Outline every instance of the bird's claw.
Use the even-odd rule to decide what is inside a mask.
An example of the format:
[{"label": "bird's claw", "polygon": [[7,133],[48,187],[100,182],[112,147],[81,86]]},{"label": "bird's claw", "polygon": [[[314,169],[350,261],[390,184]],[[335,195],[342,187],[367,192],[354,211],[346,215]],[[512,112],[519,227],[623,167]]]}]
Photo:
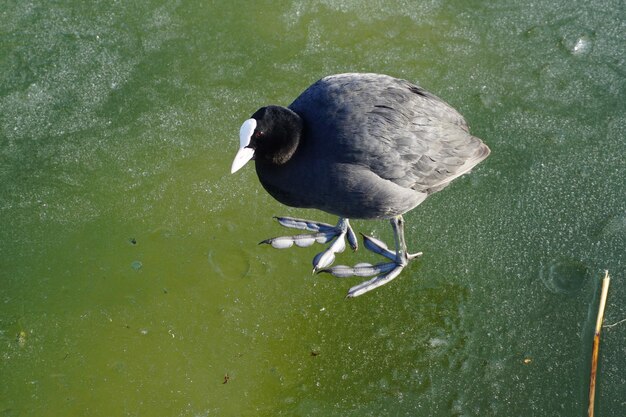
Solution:
[{"label": "bird's claw", "polygon": [[387,273],[398,265],[394,262],[390,263],[381,263],[374,265],[367,263],[359,263],[352,267],[344,265],[340,265],[320,270],[319,272],[329,273],[334,276],[339,278],[343,278],[355,276],[362,277],[367,277]]},{"label": "bird's claw", "polygon": [[[403,259],[398,259],[398,255],[396,252],[389,250],[386,244],[382,241],[373,237],[362,234],[364,245],[367,249],[373,252],[381,255],[395,262],[401,262]],[[406,254],[406,261],[414,259],[423,255],[422,251],[412,254]]]},{"label": "bird's claw", "polygon": [[398,276],[403,269],[405,265],[396,265],[396,266],[386,273],[378,275],[371,279],[350,288],[345,298],[351,298],[359,296],[374,289],[386,284]]},{"label": "bird's claw", "polygon": [[319,271],[329,273],[336,277],[342,278],[354,276],[365,277],[373,276],[375,277],[350,288],[346,298],[356,297],[385,284],[397,277],[405,266],[394,262],[387,263],[381,263],[374,265],[367,263],[360,263],[352,267],[341,265]]},{"label": "bird's claw", "polygon": [[277,221],[284,227],[310,231],[315,233],[276,237],[264,240],[259,244],[270,244],[273,248],[282,249],[292,247],[294,244],[299,247],[307,247],[317,243],[324,244],[332,241],[331,245],[325,250],[317,254],[313,260],[313,273],[328,267],[334,262],[336,253],[344,252],[346,246],[345,239],[353,250],[358,250],[358,245],[355,233],[349,223],[348,219],[340,218],[338,224],[335,226],[325,223],[287,217],[276,217]]},{"label": "bird's claw", "polygon": [[352,267],[341,265],[323,269],[319,271],[329,273],[336,277],[342,278],[354,276],[363,277],[368,277],[373,276],[375,277],[350,288],[347,297],[349,298],[356,297],[385,284],[397,277],[410,260],[414,259],[422,255],[422,251],[411,255],[405,252],[394,252],[388,249],[387,245],[383,242],[370,236],[362,235],[365,247],[369,250],[390,259],[393,262],[379,263],[374,265],[367,263],[360,263]]},{"label": "bird's claw", "polygon": [[315,232],[320,232],[331,231],[335,229],[335,226],[325,223],[321,222],[317,222],[289,217],[281,217],[275,216],[274,218],[284,227],[297,229],[310,231]]},{"label": "bird's claw", "polygon": [[282,226],[312,232],[290,236],[277,237],[264,240],[260,244],[268,244],[275,248],[282,249],[294,246],[307,247],[317,243],[325,244],[330,242],[328,248],[316,255],[313,259],[313,273],[325,272],[341,278],[353,276],[364,277],[374,276],[370,279],[350,288],[347,297],[356,297],[385,284],[397,277],[409,261],[422,255],[422,253],[409,254],[406,249],[406,244],[404,239],[403,220],[401,216],[397,216],[391,219],[396,242],[396,251],[391,251],[383,241],[362,234],[364,246],[369,250],[392,261],[373,265],[368,263],[360,263],[352,267],[343,265],[331,267],[336,258],[336,254],[344,251],[346,247],[346,239],[352,250],[357,250],[358,246],[356,236],[347,218],[340,218],[336,226],[324,223],[287,217],[275,217]]},{"label": "bird's claw", "polygon": [[386,257],[394,262],[396,259],[396,253],[388,249],[387,245],[382,241],[373,237],[368,236],[364,234],[362,234],[363,241],[365,248],[373,252],[381,255]]},{"label": "bird's claw", "polygon": [[327,249],[319,253],[314,257],[313,262],[313,274],[320,270],[329,267],[334,262],[336,253],[340,253],[345,250],[346,246],[344,238],[345,232],[341,232]]},{"label": "bird's claw", "polygon": [[319,243],[323,244],[328,242],[333,239],[336,235],[334,232],[319,232],[312,234],[302,234],[291,236],[285,236],[270,238],[262,241],[258,244],[268,244],[277,249],[285,249],[293,246],[294,244],[299,247],[309,247],[315,243]]}]

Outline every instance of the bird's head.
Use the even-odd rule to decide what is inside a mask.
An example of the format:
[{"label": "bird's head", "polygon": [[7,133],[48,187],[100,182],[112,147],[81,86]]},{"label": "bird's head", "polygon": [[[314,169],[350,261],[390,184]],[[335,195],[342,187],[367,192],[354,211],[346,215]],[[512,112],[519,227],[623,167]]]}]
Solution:
[{"label": "bird's head", "polygon": [[240,146],[231,167],[231,173],[236,172],[252,159],[258,162],[279,165],[286,163],[294,154],[299,144],[303,128],[302,119],[294,112],[288,108],[277,106],[268,106],[260,109],[253,114],[251,118],[245,121],[240,128]]}]

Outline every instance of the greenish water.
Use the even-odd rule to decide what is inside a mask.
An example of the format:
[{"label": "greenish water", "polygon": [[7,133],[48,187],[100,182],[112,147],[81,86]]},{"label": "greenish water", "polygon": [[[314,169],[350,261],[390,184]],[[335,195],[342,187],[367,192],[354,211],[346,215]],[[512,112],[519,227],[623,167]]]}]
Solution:
[{"label": "greenish water", "polygon": [[[4,2],[0,17],[0,416],[385,416],[582,416],[586,411],[591,344],[600,278],[607,268],[613,277],[606,314],[607,325],[626,318],[626,186],[625,8],[622,0],[564,1],[482,1],[346,2],[90,2]],[[345,291],[359,280],[310,275],[312,257],[320,248],[277,251],[256,242],[283,233],[271,216],[288,215],[335,222],[331,215],[282,207],[263,191],[251,166],[230,176],[240,123],[264,103],[288,104],[307,86],[326,74],[350,71],[376,71],[416,81],[458,108],[494,152],[481,166],[406,216],[409,249],[426,253],[394,282],[360,298],[344,301]],[[618,417],[626,414],[626,323],[603,330],[595,414]],[[391,240],[387,222],[353,222],[355,229]],[[377,259],[361,251],[341,254],[341,264]]]}]

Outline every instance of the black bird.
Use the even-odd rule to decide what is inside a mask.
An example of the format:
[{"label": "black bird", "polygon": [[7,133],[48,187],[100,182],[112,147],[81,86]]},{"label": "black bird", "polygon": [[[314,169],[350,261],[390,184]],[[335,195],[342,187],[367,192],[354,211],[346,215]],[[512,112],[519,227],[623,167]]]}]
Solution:
[{"label": "black bird", "polygon": [[[240,128],[240,148],[232,164],[231,173],[235,172],[254,158],[259,180],[268,193],[280,202],[292,207],[315,208],[339,216],[338,225],[334,225],[286,217],[277,218],[282,226],[310,231],[314,233],[274,238],[263,241],[277,248],[332,242],[326,250],[316,255],[313,261],[314,272],[329,272],[338,277],[357,276],[375,277],[351,288],[347,297],[355,297],[393,280],[410,261],[420,255],[408,253],[405,242],[403,214],[419,205],[431,194],[444,188],[454,179],[466,173],[489,155],[490,150],[481,140],[471,135],[464,119],[459,113],[438,97],[407,81],[380,74],[347,73],[325,77],[307,88],[289,107],[269,106],[259,109]],[[374,265],[362,263],[353,267],[341,266],[330,267],[337,253],[345,249],[345,238],[353,249],[357,250],[357,239],[349,223],[349,218],[368,219],[390,219],[395,238],[395,252],[379,240],[363,235],[365,248],[388,258],[390,262]]]}]

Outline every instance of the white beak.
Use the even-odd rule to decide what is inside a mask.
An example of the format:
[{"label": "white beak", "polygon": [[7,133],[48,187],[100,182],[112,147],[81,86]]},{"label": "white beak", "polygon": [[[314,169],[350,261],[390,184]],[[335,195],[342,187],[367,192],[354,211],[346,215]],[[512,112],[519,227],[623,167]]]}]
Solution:
[{"label": "white beak", "polygon": [[254,150],[251,148],[240,148],[236,155],[231,167],[231,173],[234,173],[244,166],[254,155]]},{"label": "white beak", "polygon": [[254,149],[248,147],[257,124],[256,119],[247,119],[242,125],[240,129],[240,147],[235,157],[231,167],[231,173],[234,173],[244,166],[254,155]]}]

